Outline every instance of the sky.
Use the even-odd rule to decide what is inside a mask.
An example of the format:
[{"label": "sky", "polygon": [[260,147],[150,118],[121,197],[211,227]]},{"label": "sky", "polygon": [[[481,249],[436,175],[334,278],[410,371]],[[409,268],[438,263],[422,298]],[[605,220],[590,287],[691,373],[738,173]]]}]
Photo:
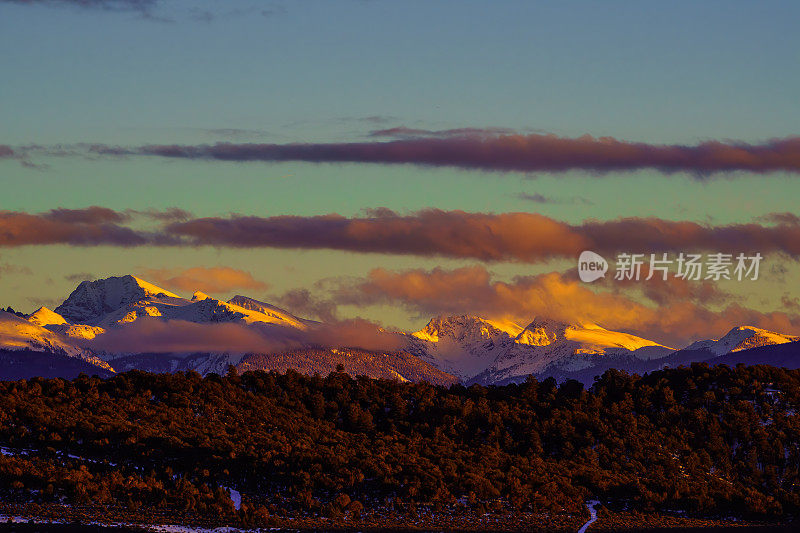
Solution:
[{"label": "sky", "polygon": [[[364,317],[386,326],[419,330],[433,314],[462,310],[526,321],[537,315],[592,321],[674,343],[722,334],[740,321],[800,334],[797,201],[800,197],[800,104],[800,38],[795,27],[800,7],[795,1],[618,2],[272,1],[107,0],[0,0],[0,161],[0,304],[29,312],[41,305],[56,306],[82,280],[131,273],[185,294],[193,283],[223,299],[240,292],[322,318]],[[574,269],[581,246],[592,246],[611,260],[619,252],[676,253],[686,251],[765,253],[758,281],[676,283],[580,283]]]}]

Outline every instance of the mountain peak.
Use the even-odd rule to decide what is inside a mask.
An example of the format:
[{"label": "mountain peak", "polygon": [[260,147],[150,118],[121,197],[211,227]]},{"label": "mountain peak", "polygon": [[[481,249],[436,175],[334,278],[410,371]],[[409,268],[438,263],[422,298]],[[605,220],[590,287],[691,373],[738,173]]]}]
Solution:
[{"label": "mountain peak", "polygon": [[414,333],[413,336],[419,339],[431,342],[438,342],[440,338],[450,337],[454,339],[477,338],[485,338],[489,339],[504,335],[513,338],[520,334],[523,330],[518,324],[507,320],[493,320],[471,315],[440,315],[431,319],[424,328]]},{"label": "mountain peak", "polygon": [[132,275],[113,277],[91,281],[83,281],[56,310],[54,311],[73,323],[84,323],[89,324],[100,319],[105,315],[120,308],[148,298],[181,298],[175,294],[152,284]]},{"label": "mountain peak", "polygon": [[44,306],[43,306],[27,317],[27,320],[32,323],[42,327],[50,325],[59,325],[68,323],[64,317]]},{"label": "mountain peak", "polygon": [[536,316],[533,321],[521,331],[514,341],[522,344],[526,344],[534,346],[546,346],[558,341],[565,340],[566,336],[566,330],[571,326],[563,322]]},{"label": "mountain peak", "polygon": [[229,304],[245,310],[258,313],[268,318],[270,322],[287,325],[301,329],[305,329],[308,325],[316,324],[316,321],[299,318],[285,310],[271,304],[264,302],[242,295],[237,295],[226,302]]},{"label": "mountain peak", "polygon": [[210,296],[206,294],[201,291],[195,291],[192,296],[191,300],[194,301],[199,301],[207,299],[210,299]]},{"label": "mountain peak", "polygon": [[717,342],[722,347],[728,348],[728,351],[733,352],[739,351],[751,348],[777,344],[782,344],[800,339],[800,337],[782,334],[753,326],[744,325],[732,328],[728,333]]}]

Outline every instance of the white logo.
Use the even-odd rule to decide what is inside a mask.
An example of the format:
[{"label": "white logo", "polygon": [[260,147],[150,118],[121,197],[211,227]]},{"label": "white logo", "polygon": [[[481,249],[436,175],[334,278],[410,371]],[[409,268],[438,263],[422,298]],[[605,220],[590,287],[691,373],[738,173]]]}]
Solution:
[{"label": "white logo", "polygon": [[592,282],[603,277],[608,270],[608,263],[603,257],[596,253],[591,251],[584,251],[579,255],[578,266],[578,273],[582,282]]}]

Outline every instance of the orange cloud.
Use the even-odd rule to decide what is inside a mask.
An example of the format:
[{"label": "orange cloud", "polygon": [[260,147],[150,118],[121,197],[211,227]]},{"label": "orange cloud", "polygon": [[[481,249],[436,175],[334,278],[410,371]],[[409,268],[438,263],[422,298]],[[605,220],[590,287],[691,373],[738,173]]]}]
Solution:
[{"label": "orange cloud", "polygon": [[474,266],[450,270],[445,269],[393,271],[374,268],[365,279],[341,284],[332,294],[338,304],[353,305],[390,304],[401,305],[423,317],[440,314],[470,313],[489,318],[504,318],[526,323],[536,316],[542,316],[566,322],[595,322],[607,328],[629,332],[667,344],[680,347],[700,338],[719,337],[736,325],[751,325],[781,332],[795,334],[800,331],[800,315],[783,312],[764,313],[733,303],[719,310],[713,310],[697,299],[663,299],[663,305],[654,306],[646,304],[628,290],[596,290],[578,280],[557,272],[515,278],[509,282],[494,280],[484,267]]},{"label": "orange cloud", "polygon": [[592,250],[607,257],[620,252],[648,253],[694,251],[737,253],[780,253],[800,258],[800,226],[784,216],[775,224],[748,224],[711,225],[696,222],[633,217],[602,221],[592,220],[571,224],[534,213],[474,213],[428,209],[401,215],[384,208],[371,210],[360,217],[344,217],[340,215],[259,217],[255,216],[185,218],[188,214],[177,209],[146,215],[162,225],[150,232],[133,229],[130,212],[117,212],[104,208],[92,207],[79,210],[58,209],[38,214],[0,211],[0,246],[44,245],[51,244],[136,246],[141,245],[174,246],[207,246],[245,248],[324,249],[358,252],[475,259],[489,261],[541,262],[560,257],[576,258],[584,250]]},{"label": "orange cloud", "polygon": [[180,291],[193,292],[198,290],[211,293],[226,293],[238,289],[264,291],[270,286],[266,283],[256,280],[251,273],[245,271],[223,266],[216,267],[194,267],[182,270],[176,269],[146,269],[144,277],[153,281],[158,285],[163,285]]}]

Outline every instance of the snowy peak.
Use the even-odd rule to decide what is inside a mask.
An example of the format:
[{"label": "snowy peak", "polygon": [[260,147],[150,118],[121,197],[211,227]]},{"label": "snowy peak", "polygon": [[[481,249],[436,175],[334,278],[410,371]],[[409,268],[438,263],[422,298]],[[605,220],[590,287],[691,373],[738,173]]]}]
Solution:
[{"label": "snowy peak", "polygon": [[145,297],[162,297],[179,298],[181,297],[162,288],[158,287],[135,276],[128,275],[123,277],[132,279],[135,284],[144,292]]},{"label": "snowy peak", "polygon": [[567,340],[582,344],[600,348],[609,349],[618,348],[633,351],[646,347],[658,347],[667,350],[673,349],[650,340],[626,333],[608,330],[596,324],[589,323],[585,323],[580,325],[572,326],[566,329],[565,334]]},{"label": "snowy peak", "polygon": [[423,329],[410,335],[410,350],[432,362],[441,369],[458,376],[468,382],[473,379],[485,379],[489,382],[511,378],[523,378],[529,374],[536,374],[554,366],[558,367],[581,368],[592,365],[595,361],[611,356],[629,356],[637,360],[661,357],[674,350],[654,342],[626,333],[607,330],[591,322],[571,324],[538,316],[524,328],[511,321],[496,321],[468,315],[435,317]]},{"label": "snowy peak", "polygon": [[280,324],[299,329],[305,329],[310,325],[316,324],[315,321],[300,318],[292,314],[285,310],[268,303],[264,302],[246,296],[238,295],[228,300],[227,304],[256,313],[268,318],[260,320],[267,322]]},{"label": "snowy peak", "polygon": [[769,345],[782,344],[795,341],[800,340],[800,337],[781,334],[752,326],[740,326],[731,330],[725,337],[732,336],[735,338],[744,337],[731,351],[737,351]]},{"label": "snowy peak", "polygon": [[63,316],[43,306],[27,317],[27,320],[31,323],[42,327],[68,324],[68,322]]},{"label": "snowy peak", "polygon": [[507,352],[514,343],[513,339],[522,332],[522,328],[513,322],[489,320],[469,315],[441,316],[431,319],[425,327],[409,336],[410,351],[424,358],[442,370],[453,374],[465,381],[478,374],[488,367],[499,356]]},{"label": "snowy peak", "polygon": [[514,338],[522,332],[522,328],[513,322],[507,321],[489,320],[469,315],[459,315],[455,316],[439,316],[431,319],[424,328],[412,334],[417,339],[435,343],[445,339],[461,343],[468,341],[479,342],[483,340],[491,340],[504,336]]},{"label": "snowy peak", "polygon": [[74,356],[81,355],[84,351],[69,344],[61,336],[25,319],[4,311],[0,311],[0,346],[4,349],[29,349],[35,351],[51,351]]},{"label": "snowy peak", "polygon": [[249,325],[259,323],[275,325],[304,330],[314,321],[305,321],[269,304],[245,297],[239,296],[226,302],[213,298],[201,292],[196,292],[191,301],[182,300],[176,305],[163,305],[159,307],[163,318],[170,320],[183,320],[198,323],[225,322],[237,322]]},{"label": "snowy peak", "polygon": [[759,347],[786,343],[800,340],[800,337],[782,334],[751,326],[741,326],[732,328],[724,337],[717,340],[713,339],[695,342],[687,347],[686,350],[707,350],[718,356],[733,352]]},{"label": "snowy peak", "polygon": [[[190,300],[186,299],[134,276],[127,275],[91,281],[82,282],[54,312],[44,309],[36,312],[35,321],[70,336],[91,337],[103,332],[101,328],[122,327],[141,318],[158,318],[164,320],[183,320],[197,323],[214,322],[238,322],[246,324],[263,323],[305,330],[316,322],[299,318],[275,306],[243,296],[238,296],[226,302],[211,297],[200,291],[196,291]],[[78,332],[77,325],[83,328]]]},{"label": "snowy peak", "polygon": [[558,341],[565,340],[566,336],[566,330],[571,326],[561,322],[537,317],[516,337],[515,342],[533,346],[546,346]]},{"label": "snowy peak", "polygon": [[55,311],[71,322],[76,323],[95,324],[102,320],[104,316],[125,307],[147,299],[181,299],[175,294],[167,291],[131,275],[127,275],[119,277],[111,277],[94,281],[83,281]]},{"label": "snowy peak", "polygon": [[594,323],[586,322],[571,324],[549,319],[536,317],[515,340],[515,342],[532,346],[548,346],[569,341],[589,350],[595,350],[599,352],[605,349],[619,348],[632,351],[645,347],[664,347],[660,344],[631,334],[608,330]]}]

